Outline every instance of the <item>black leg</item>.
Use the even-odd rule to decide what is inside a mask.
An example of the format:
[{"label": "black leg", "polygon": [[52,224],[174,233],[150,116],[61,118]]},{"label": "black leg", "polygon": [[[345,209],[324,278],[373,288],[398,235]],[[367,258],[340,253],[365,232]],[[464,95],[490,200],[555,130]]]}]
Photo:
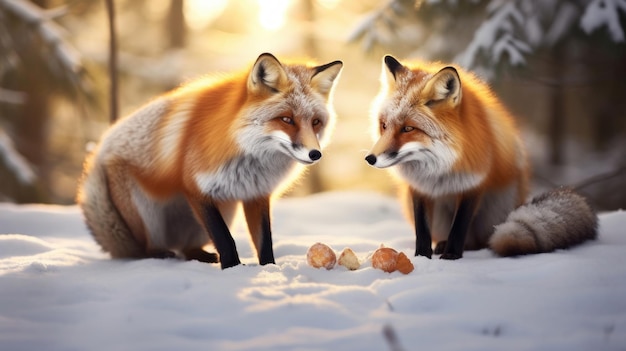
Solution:
[{"label": "black leg", "polygon": [[467,232],[473,219],[475,210],[479,200],[474,196],[464,196],[460,201],[453,222],[444,251],[440,257],[442,259],[454,260],[462,257],[466,238]]},{"label": "black leg", "polygon": [[250,233],[258,255],[259,264],[263,265],[268,264],[274,264],[275,262],[273,251],[272,235],[271,231],[270,214],[270,201],[269,197],[263,197],[244,202],[244,212]]},{"label": "black leg", "polygon": [[221,267],[223,269],[235,266],[240,264],[240,262],[234,240],[221,214],[216,206],[211,203],[206,203],[202,205],[202,215],[208,231],[220,257]]},{"label": "black leg", "polygon": [[424,203],[423,198],[414,192],[412,192],[413,212],[415,225],[416,245],[415,256],[424,256],[430,258],[432,257],[432,240],[430,232],[427,225],[425,204]]},{"label": "black leg", "polygon": [[275,262],[273,251],[273,246],[272,239],[269,213],[263,215],[262,222],[262,233],[261,246],[259,256],[259,262],[261,265],[270,264],[274,264]]}]

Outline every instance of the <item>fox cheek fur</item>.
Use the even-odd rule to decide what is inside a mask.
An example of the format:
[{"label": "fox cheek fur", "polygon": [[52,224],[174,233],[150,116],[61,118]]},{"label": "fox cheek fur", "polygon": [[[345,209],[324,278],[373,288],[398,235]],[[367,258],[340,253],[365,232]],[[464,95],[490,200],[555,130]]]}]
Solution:
[{"label": "fox cheek fur", "polygon": [[415,255],[431,257],[433,241],[437,244],[434,251],[444,259],[461,259],[464,250],[488,247],[503,256],[547,252],[572,246],[597,237],[597,216],[581,196],[568,189],[559,189],[548,192],[524,205],[530,169],[514,119],[487,86],[473,75],[451,66],[444,66],[437,63],[413,62],[405,66],[390,55],[384,58],[380,92],[373,105],[371,123],[375,144],[365,159],[371,165],[378,168],[392,167],[402,184],[403,196],[408,217],[415,224],[416,246]]}]

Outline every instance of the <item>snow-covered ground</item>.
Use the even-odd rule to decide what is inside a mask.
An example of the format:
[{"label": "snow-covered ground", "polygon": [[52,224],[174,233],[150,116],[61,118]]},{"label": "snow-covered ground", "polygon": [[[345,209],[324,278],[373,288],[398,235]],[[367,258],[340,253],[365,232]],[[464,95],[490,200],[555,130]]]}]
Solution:
[{"label": "snow-covered ground", "polygon": [[[258,266],[242,225],[234,231],[244,265],[221,271],[218,266],[194,262],[149,259],[136,261],[112,260],[101,252],[84,227],[78,207],[0,204],[0,350],[419,350],[626,350],[626,211],[600,214],[600,239],[567,251],[515,258],[497,258],[489,251],[466,252],[463,259],[455,261],[411,257],[416,269],[406,276],[398,272],[390,274],[371,268],[368,256],[382,243],[410,255],[415,241],[395,199],[374,193],[335,192],[300,198],[282,199],[275,203],[273,222],[276,265]],[[308,247],[319,240],[339,251],[350,246],[364,262],[356,272],[339,267],[329,271],[310,268],[305,261]]]}]

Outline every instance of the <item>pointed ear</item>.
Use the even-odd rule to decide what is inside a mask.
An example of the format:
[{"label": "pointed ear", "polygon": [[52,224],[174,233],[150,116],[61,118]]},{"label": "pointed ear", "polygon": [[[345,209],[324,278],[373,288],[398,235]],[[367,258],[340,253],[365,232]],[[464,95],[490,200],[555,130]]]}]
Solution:
[{"label": "pointed ear", "polygon": [[427,97],[429,103],[446,102],[452,107],[458,106],[462,97],[461,82],[457,70],[453,67],[449,66],[442,69],[431,78],[426,84],[423,91],[423,96]]},{"label": "pointed ear", "polygon": [[384,58],[384,63],[386,66],[389,72],[396,81],[398,77],[402,73],[406,72],[407,68],[400,63],[397,59],[390,55],[386,55]]},{"label": "pointed ear", "polygon": [[262,53],[257,59],[249,75],[247,85],[249,91],[256,92],[278,92],[280,88],[287,80],[287,75],[278,59],[269,53]]},{"label": "pointed ear", "polygon": [[328,96],[333,86],[333,83],[339,74],[344,64],[340,61],[335,61],[333,62],[319,66],[313,68],[313,75],[311,79],[311,84],[312,88],[324,96]]},{"label": "pointed ear", "polygon": [[390,55],[386,55],[383,59],[383,68],[381,74],[381,83],[387,87],[393,87],[396,83],[400,76],[404,75],[409,70],[404,66],[396,59]]}]

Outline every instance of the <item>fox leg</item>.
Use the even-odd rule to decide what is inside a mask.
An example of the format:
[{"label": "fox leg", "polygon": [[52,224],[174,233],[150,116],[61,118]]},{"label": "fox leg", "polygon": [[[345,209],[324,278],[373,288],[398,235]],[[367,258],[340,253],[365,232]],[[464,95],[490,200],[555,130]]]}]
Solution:
[{"label": "fox leg", "polygon": [[464,195],[459,201],[447,242],[440,258],[443,259],[454,260],[462,257],[467,233],[470,227],[480,200],[479,196],[473,195]]},{"label": "fox leg", "polygon": [[[108,187],[112,202],[130,231],[127,234],[137,246],[135,249],[139,253],[128,256],[138,258],[171,258],[176,256],[174,252],[164,247],[152,245],[150,230],[143,219],[142,212],[143,208],[138,206],[137,197],[146,198],[130,173],[127,165],[122,162],[112,162],[107,165]],[[112,257],[125,257],[111,250]],[[151,206],[149,200],[142,202]]]},{"label": "fox leg", "polygon": [[[187,260],[195,260],[208,263],[216,263],[220,262],[219,256],[215,253],[205,251],[203,247],[210,242],[209,237],[205,229],[196,220],[192,215],[191,221],[192,220],[196,223],[199,230],[190,230],[196,233],[196,240],[189,240],[182,252]],[[219,211],[223,219],[227,226],[231,225],[236,211],[237,205],[237,201],[232,201],[228,202],[222,202],[217,205]]]},{"label": "fox leg", "polygon": [[241,263],[239,258],[234,240],[218,206],[216,202],[209,198],[204,198],[200,200],[189,197],[188,200],[193,210],[197,217],[201,222],[208,233],[219,255],[219,260],[223,269],[235,266]]},{"label": "fox leg", "polygon": [[259,262],[262,265],[275,263],[273,251],[270,218],[270,201],[269,197],[263,197],[243,202],[243,206],[245,215],[252,241],[256,249]]},{"label": "fox leg", "polygon": [[414,191],[412,191],[413,212],[415,228],[416,244],[415,256],[424,256],[430,258],[432,257],[432,240],[429,228],[428,228],[426,212],[426,201],[421,195]]}]

